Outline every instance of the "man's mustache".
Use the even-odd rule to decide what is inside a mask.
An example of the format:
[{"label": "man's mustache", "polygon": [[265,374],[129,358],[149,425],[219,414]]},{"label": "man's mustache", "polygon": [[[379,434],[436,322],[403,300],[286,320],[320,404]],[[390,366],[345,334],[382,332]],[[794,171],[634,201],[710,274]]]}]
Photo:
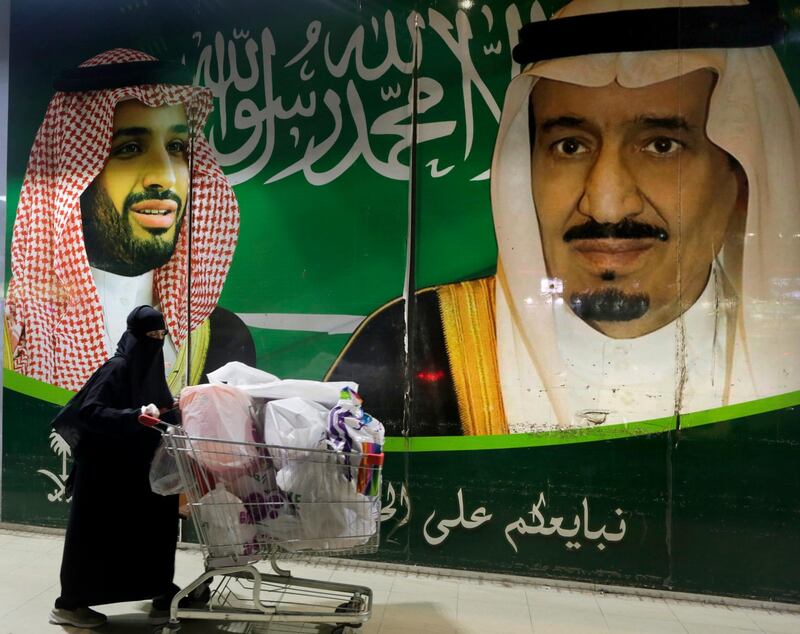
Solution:
[{"label": "man's mustache", "polygon": [[182,200],[173,190],[164,190],[160,192],[150,191],[145,191],[136,193],[132,193],[127,196],[124,203],[124,208],[127,213],[132,205],[142,202],[152,200],[172,200],[178,205],[177,209],[179,213],[182,208]]},{"label": "man's mustache", "polygon": [[563,236],[564,242],[586,239],[632,239],[653,238],[665,243],[669,238],[669,234],[665,229],[626,218],[616,223],[600,223],[592,219],[583,224],[572,227],[565,232]]}]

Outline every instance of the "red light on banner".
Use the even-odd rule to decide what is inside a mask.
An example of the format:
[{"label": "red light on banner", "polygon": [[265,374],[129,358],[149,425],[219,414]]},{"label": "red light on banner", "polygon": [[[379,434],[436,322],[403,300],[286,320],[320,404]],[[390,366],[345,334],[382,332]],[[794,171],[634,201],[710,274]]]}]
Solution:
[{"label": "red light on banner", "polygon": [[445,374],[441,369],[436,371],[422,371],[417,373],[417,378],[423,381],[428,382],[436,382],[444,378]]}]

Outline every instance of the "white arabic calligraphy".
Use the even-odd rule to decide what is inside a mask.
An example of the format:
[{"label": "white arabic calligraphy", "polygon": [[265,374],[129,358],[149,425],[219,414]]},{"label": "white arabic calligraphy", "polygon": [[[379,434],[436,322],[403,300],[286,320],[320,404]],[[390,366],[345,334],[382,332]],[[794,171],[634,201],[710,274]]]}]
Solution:
[{"label": "white arabic calligraphy", "polygon": [[[412,100],[417,100],[418,124],[417,143],[429,143],[452,136],[457,129],[463,130],[465,163],[475,147],[476,126],[499,122],[500,106],[472,58],[478,51],[490,56],[508,55],[512,73],[519,68],[509,59],[521,22],[519,10],[513,3],[506,9],[504,22],[496,25],[490,8],[484,6],[479,14],[457,10],[453,21],[431,7],[425,17],[413,10],[401,21],[390,11],[369,20],[372,33],[368,38],[365,24],[359,24],[349,35],[327,30],[320,19],[309,22],[301,48],[281,63],[274,35],[268,26],[252,31],[239,28],[211,34],[196,31],[192,37],[198,49],[195,80],[210,89],[216,102],[216,114],[209,130],[209,141],[232,184],[237,185],[255,178],[271,184],[300,173],[312,186],[330,184],[362,159],[378,175],[395,180],[409,180],[408,149],[410,144]],[[411,76],[415,65],[422,72],[423,29],[430,33],[427,46],[441,46],[453,56],[449,60],[453,75],[460,73],[460,82],[423,75],[417,78],[418,90],[413,94]],[[447,117],[453,107],[444,107],[445,86],[460,86],[462,121]],[[479,157],[484,164],[470,180],[488,179],[488,155]],[[544,18],[544,13],[538,0],[531,8],[531,17]],[[298,73],[288,82],[275,71]],[[474,26],[469,23],[471,15],[485,17]],[[444,177],[449,169],[431,172],[434,178]],[[486,119],[486,124],[477,124],[478,111]],[[444,74],[449,67],[439,64]]]},{"label": "white arabic calligraphy", "polygon": [[460,526],[468,530],[473,529],[491,520],[493,514],[486,514],[486,507],[480,507],[473,511],[468,521],[464,513],[464,506],[462,488],[458,489],[457,496],[459,512],[457,517],[451,520],[443,519],[438,522],[436,526],[440,534],[437,536],[432,536],[427,529],[436,514],[435,509],[427,519],[424,525],[423,530],[424,537],[428,544],[435,546],[443,543],[450,533],[450,529]]},{"label": "white arabic calligraphy", "polygon": [[[582,501],[583,515],[574,515],[573,526],[568,528],[562,526],[565,518],[553,516],[547,522],[542,511],[546,504],[544,493],[540,492],[537,502],[533,504],[529,513],[532,519],[531,525],[522,517],[506,525],[505,531],[506,539],[514,550],[518,552],[517,545],[510,535],[515,531],[520,535],[530,535],[537,534],[545,536],[556,534],[561,537],[570,538],[564,545],[569,549],[581,549],[581,543],[571,539],[579,535],[582,526],[582,537],[586,540],[592,541],[605,540],[605,542],[618,542],[623,539],[627,527],[624,519],[620,519],[619,532],[608,532],[605,524],[599,529],[595,530],[589,529],[589,509],[588,500],[585,496]],[[600,542],[595,545],[602,551],[607,547],[604,542]],[[623,510],[618,508],[614,512],[619,518],[623,514]]]},{"label": "white arabic calligraphy", "polygon": [[[397,512],[395,505],[397,497],[393,483],[388,483],[387,490],[387,499],[386,503],[382,505],[380,516],[380,521],[384,522],[393,518]],[[398,523],[395,528],[402,526],[408,523],[410,519],[411,506],[406,487],[403,482],[400,489],[399,502],[400,506],[406,508],[406,514]]]}]

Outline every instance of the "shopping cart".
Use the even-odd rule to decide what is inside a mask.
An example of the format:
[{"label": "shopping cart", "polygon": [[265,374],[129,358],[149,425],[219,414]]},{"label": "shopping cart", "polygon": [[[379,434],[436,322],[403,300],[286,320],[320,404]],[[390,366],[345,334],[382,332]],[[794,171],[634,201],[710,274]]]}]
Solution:
[{"label": "shopping cart", "polygon": [[[181,618],[259,623],[280,622],[331,624],[337,634],[359,627],[371,617],[373,596],[370,587],[295,577],[276,561],[313,555],[355,555],[375,553],[379,542],[382,453],[350,453],[191,437],[180,427],[143,415],[140,422],[160,428],[166,451],[174,458],[204,557],[205,572],[176,594],[170,606],[169,622],[162,626],[161,634],[178,631]],[[214,589],[209,603],[201,608],[184,608],[179,605],[182,598],[195,595],[213,578]],[[268,560],[273,572],[262,572],[254,564]]]}]

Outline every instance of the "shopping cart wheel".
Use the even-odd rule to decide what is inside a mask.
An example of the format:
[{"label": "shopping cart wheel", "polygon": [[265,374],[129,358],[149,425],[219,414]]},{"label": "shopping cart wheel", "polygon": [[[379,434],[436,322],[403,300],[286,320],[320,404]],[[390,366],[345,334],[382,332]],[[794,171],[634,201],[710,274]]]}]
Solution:
[{"label": "shopping cart wheel", "polygon": [[156,629],[153,634],[174,634],[180,630],[180,623],[174,624],[170,624],[168,623]]},{"label": "shopping cart wheel", "polygon": [[[351,600],[338,606],[335,611],[336,613],[345,614],[352,614],[361,610],[362,604],[361,599],[351,599]],[[362,623],[357,623],[355,624],[340,624],[337,628],[333,630],[333,634],[344,634],[348,630],[345,628],[356,629],[362,627]]]}]

